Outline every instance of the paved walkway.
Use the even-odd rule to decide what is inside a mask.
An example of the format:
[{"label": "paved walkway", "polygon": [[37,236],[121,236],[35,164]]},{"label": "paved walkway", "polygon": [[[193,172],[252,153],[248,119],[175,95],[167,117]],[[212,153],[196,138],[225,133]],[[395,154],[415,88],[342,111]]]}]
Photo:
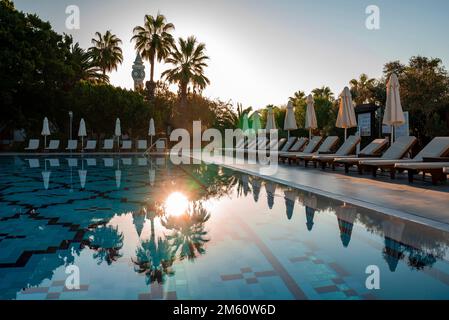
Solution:
[{"label": "paved walkway", "polygon": [[261,176],[266,179],[340,200],[387,214],[397,216],[449,231],[449,184],[434,187],[429,180],[425,182],[418,180],[413,185],[409,184],[406,175],[399,175],[397,179],[392,181],[387,174],[381,175],[374,179],[368,173],[361,177],[356,171],[345,176],[343,168],[339,168],[334,172],[330,169],[324,170],[295,165],[280,164],[276,174],[272,176],[264,176],[259,173],[261,166],[256,164],[228,164],[223,166],[253,175]]}]

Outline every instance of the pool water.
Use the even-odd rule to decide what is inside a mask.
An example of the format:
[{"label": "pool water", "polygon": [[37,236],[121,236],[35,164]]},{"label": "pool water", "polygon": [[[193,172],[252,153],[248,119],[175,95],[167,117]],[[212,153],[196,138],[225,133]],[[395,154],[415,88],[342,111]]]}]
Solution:
[{"label": "pool water", "polygon": [[[173,166],[167,158],[120,157],[116,156],[97,157],[86,155],[82,157],[0,156],[0,299],[300,299],[449,299],[448,233],[303,191],[294,189],[213,165],[191,165]],[[376,276],[379,287],[366,286],[369,276]],[[374,267],[375,274],[365,273]],[[368,284],[377,283],[370,278]]]}]

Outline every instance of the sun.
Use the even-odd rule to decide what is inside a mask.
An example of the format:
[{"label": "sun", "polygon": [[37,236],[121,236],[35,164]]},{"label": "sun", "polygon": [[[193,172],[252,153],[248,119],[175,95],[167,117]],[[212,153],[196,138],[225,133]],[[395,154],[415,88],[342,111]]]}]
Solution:
[{"label": "sun", "polygon": [[180,192],[173,192],[166,198],[165,203],[165,209],[167,214],[170,215],[179,216],[183,214],[187,211],[189,204],[188,198],[185,195]]}]

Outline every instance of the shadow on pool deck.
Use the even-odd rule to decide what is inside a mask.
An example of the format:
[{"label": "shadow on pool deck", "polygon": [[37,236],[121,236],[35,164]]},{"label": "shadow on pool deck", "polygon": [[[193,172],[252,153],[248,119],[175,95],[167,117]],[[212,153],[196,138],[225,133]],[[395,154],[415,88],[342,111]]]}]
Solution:
[{"label": "shadow on pool deck", "polygon": [[417,179],[415,184],[409,184],[406,175],[399,174],[395,180],[390,180],[389,176],[380,175],[373,179],[369,173],[361,176],[356,172],[345,175],[343,168],[337,168],[335,172],[329,169],[325,171],[311,167],[307,168],[303,166],[279,164],[276,174],[272,176],[267,176],[259,174],[260,164],[227,164],[226,167],[258,176],[297,188],[306,190],[334,198],[391,215],[397,216],[445,230],[449,230],[449,184],[434,186],[428,180],[424,182]]}]

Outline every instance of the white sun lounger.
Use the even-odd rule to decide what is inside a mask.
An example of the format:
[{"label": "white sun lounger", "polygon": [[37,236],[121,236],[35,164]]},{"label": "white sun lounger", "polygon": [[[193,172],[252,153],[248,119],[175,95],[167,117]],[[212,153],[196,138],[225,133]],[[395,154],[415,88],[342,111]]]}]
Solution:
[{"label": "white sun lounger", "polygon": [[32,151],[36,151],[39,147],[39,139],[30,139],[29,142],[28,147],[27,147],[23,150]]},{"label": "white sun lounger", "polygon": [[76,158],[68,158],[66,159],[68,163],[69,168],[70,167],[77,167],[78,165],[78,159]]},{"label": "white sun lounger", "polygon": [[50,140],[49,145],[49,146],[45,148],[45,150],[52,151],[58,150],[60,145],[60,141],[58,140]]},{"label": "white sun lounger", "polygon": [[39,159],[35,158],[36,159],[25,159],[28,161],[30,169],[31,168],[39,168],[40,166],[40,164]]},{"label": "white sun lounger", "polygon": [[107,167],[113,167],[114,163],[114,159],[112,158],[105,158],[103,159],[104,163],[104,166]]},{"label": "white sun lounger", "polygon": [[165,140],[161,139],[160,139],[156,141],[156,145],[155,145],[157,153],[158,152],[165,152],[166,148],[166,145]]},{"label": "white sun lounger", "polygon": [[122,144],[121,150],[131,150],[132,148],[132,141],[130,140],[124,140],[123,139]]},{"label": "white sun lounger", "polygon": [[140,150],[147,150],[148,148],[148,144],[147,140],[138,140],[137,145],[137,149]]},{"label": "white sun lounger", "polygon": [[106,150],[108,150],[109,151],[113,149],[113,144],[114,140],[112,139],[105,139],[104,142],[103,148],[101,149]]},{"label": "white sun lounger", "polygon": [[88,140],[85,147],[84,148],[85,151],[92,151],[96,150],[97,141],[95,140]]},{"label": "white sun lounger", "polygon": [[75,151],[77,149],[78,141],[76,140],[70,140],[68,141],[68,145],[66,149],[66,150],[73,151]]}]

